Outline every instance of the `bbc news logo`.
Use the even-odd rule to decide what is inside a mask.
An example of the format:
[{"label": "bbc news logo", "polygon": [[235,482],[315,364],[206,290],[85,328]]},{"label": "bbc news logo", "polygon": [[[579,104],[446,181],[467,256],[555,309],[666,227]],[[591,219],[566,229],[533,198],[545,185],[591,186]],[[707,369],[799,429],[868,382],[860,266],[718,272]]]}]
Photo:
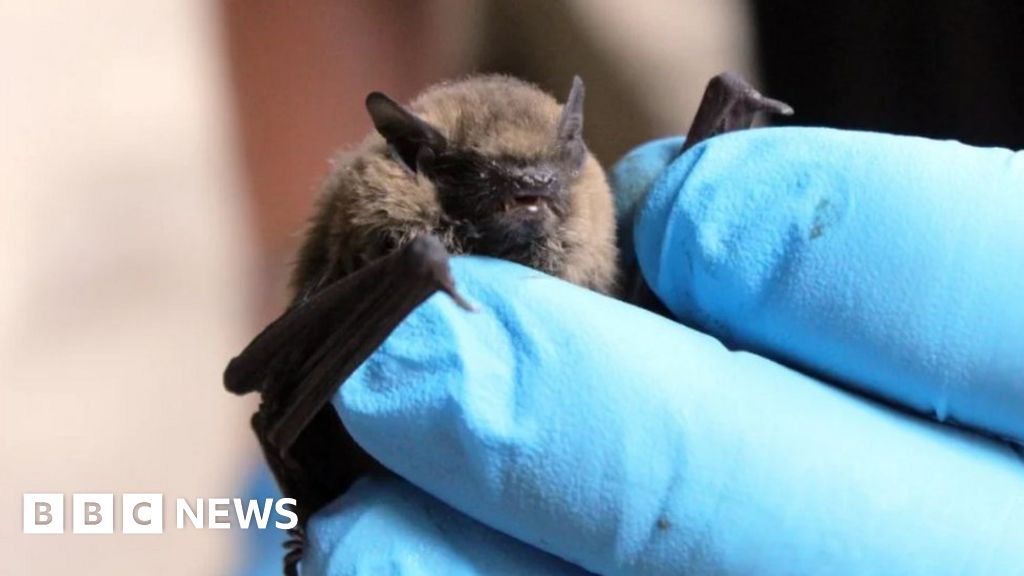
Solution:
[{"label": "bbc news logo", "polygon": [[[228,529],[235,527],[247,529],[253,526],[263,529],[272,524],[276,528],[285,530],[297,527],[298,517],[294,510],[296,502],[293,498],[250,500],[235,498],[198,498],[192,502],[184,498],[177,498],[174,502],[175,529],[183,529],[190,524],[193,528]],[[76,493],[71,495],[71,531],[75,534],[114,534],[115,500],[113,493]],[[123,493],[120,499],[121,532],[125,534],[160,534],[164,532],[164,495],[157,493]],[[64,493],[32,493],[23,495],[23,533],[28,534],[61,534],[65,532]]]}]

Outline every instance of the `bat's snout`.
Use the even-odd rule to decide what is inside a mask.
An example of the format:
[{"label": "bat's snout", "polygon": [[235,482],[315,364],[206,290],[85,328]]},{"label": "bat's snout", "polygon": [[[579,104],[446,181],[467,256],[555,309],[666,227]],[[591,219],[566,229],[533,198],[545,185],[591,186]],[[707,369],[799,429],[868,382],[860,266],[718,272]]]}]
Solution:
[{"label": "bat's snout", "polygon": [[504,207],[506,212],[518,212],[527,217],[535,217],[551,215],[555,214],[555,206],[564,200],[568,191],[556,173],[548,171],[530,171],[518,175],[510,181],[514,184],[507,189],[507,196],[504,200]]}]

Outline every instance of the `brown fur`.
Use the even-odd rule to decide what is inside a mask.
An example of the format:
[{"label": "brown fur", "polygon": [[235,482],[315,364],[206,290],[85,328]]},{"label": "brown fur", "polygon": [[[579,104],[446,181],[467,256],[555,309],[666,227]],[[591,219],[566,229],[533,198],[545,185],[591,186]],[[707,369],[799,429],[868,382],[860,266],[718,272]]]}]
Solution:
[{"label": "brown fur", "polygon": [[[414,173],[391,155],[383,138],[374,131],[353,151],[338,156],[321,192],[293,273],[293,286],[300,299],[409,241],[418,234],[429,233],[437,235],[454,255],[465,252],[460,240],[444,222],[444,216],[434,184],[421,174]],[[531,162],[551,155],[556,129],[562,107],[552,97],[531,85],[510,77],[488,75],[435,85],[416,98],[408,108],[441,132],[452,146],[492,157],[509,157]],[[616,253],[612,197],[603,170],[589,152],[570,189],[569,209],[554,238],[548,238],[543,262],[524,262],[585,287],[608,293],[614,289],[616,277]]]}]

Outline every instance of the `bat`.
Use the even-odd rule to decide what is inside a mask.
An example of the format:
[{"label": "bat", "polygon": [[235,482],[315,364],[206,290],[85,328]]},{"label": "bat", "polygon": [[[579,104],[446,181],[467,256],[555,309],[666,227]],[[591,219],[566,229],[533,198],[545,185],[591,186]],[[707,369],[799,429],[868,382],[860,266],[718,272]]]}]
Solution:
[{"label": "bat", "polygon": [[[295,299],[287,312],[263,331],[227,368],[224,382],[229,391],[240,394],[259,390],[262,402],[251,423],[282,492],[296,499],[300,524],[377,464],[350,439],[328,401],[343,381],[418,304],[440,289],[468,308],[456,291],[447,267],[448,254],[476,253],[512,260],[607,294],[615,289],[616,251],[612,196],[603,171],[582,140],[584,85],[575,77],[564,107],[533,85],[504,76],[480,76],[430,87],[407,108],[379,92],[370,93],[365,105],[376,130],[355,150],[337,158],[323,188],[302,245],[292,279]],[[286,572],[292,573],[301,554],[301,533],[286,557]]]},{"label": "bat", "polygon": [[300,298],[427,233],[436,236],[450,254],[474,253],[512,260],[594,290],[611,294],[616,284],[616,245],[612,195],[599,163],[587,149],[582,139],[584,84],[576,76],[564,107],[538,88],[509,76],[487,75],[432,86],[406,108],[378,91],[367,96],[366,107],[376,129],[359,148],[338,158],[321,195],[303,245],[292,282]]},{"label": "bat", "polygon": [[[225,388],[237,394],[259,391],[262,403],[250,422],[282,493],[296,499],[299,525],[285,555],[285,574],[297,574],[306,518],[343,493],[361,475],[381,467],[349,437],[329,401],[345,380],[419,304],[440,290],[465,309],[472,309],[458,292],[448,267],[449,254],[473,253],[512,260],[588,288],[654,307],[657,302],[636,270],[628,270],[629,295],[620,289],[612,197],[602,169],[586,147],[582,138],[584,85],[577,76],[564,105],[530,84],[506,76],[478,76],[430,87],[407,108],[378,91],[368,95],[365,105],[376,130],[357,149],[336,159],[314,210],[292,277],[293,303],[229,363],[224,375]],[[784,104],[763,97],[738,77],[727,73],[711,80],[684,149],[714,134],[749,127],[756,112],[788,110]]]}]

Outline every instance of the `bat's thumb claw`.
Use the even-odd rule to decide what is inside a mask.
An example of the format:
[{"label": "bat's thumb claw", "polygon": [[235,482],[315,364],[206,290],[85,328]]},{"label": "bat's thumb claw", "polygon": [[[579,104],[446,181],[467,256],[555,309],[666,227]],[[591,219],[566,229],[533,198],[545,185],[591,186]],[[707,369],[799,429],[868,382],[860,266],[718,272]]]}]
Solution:
[{"label": "bat's thumb claw", "polygon": [[475,312],[478,310],[474,306],[459,293],[450,277],[449,277],[447,281],[442,284],[442,290],[461,308],[469,312]]},{"label": "bat's thumb claw", "polygon": [[458,292],[449,267],[449,256],[442,242],[434,236],[429,234],[417,236],[411,243],[409,253],[411,257],[422,266],[421,271],[433,277],[436,286],[447,294],[460,307],[468,311],[475,311],[474,307]]},{"label": "bat's thumb claw", "polygon": [[781,101],[765,97],[761,97],[761,101],[760,103],[762,111],[777,114],[788,116],[793,115],[794,109],[789,105]]}]

